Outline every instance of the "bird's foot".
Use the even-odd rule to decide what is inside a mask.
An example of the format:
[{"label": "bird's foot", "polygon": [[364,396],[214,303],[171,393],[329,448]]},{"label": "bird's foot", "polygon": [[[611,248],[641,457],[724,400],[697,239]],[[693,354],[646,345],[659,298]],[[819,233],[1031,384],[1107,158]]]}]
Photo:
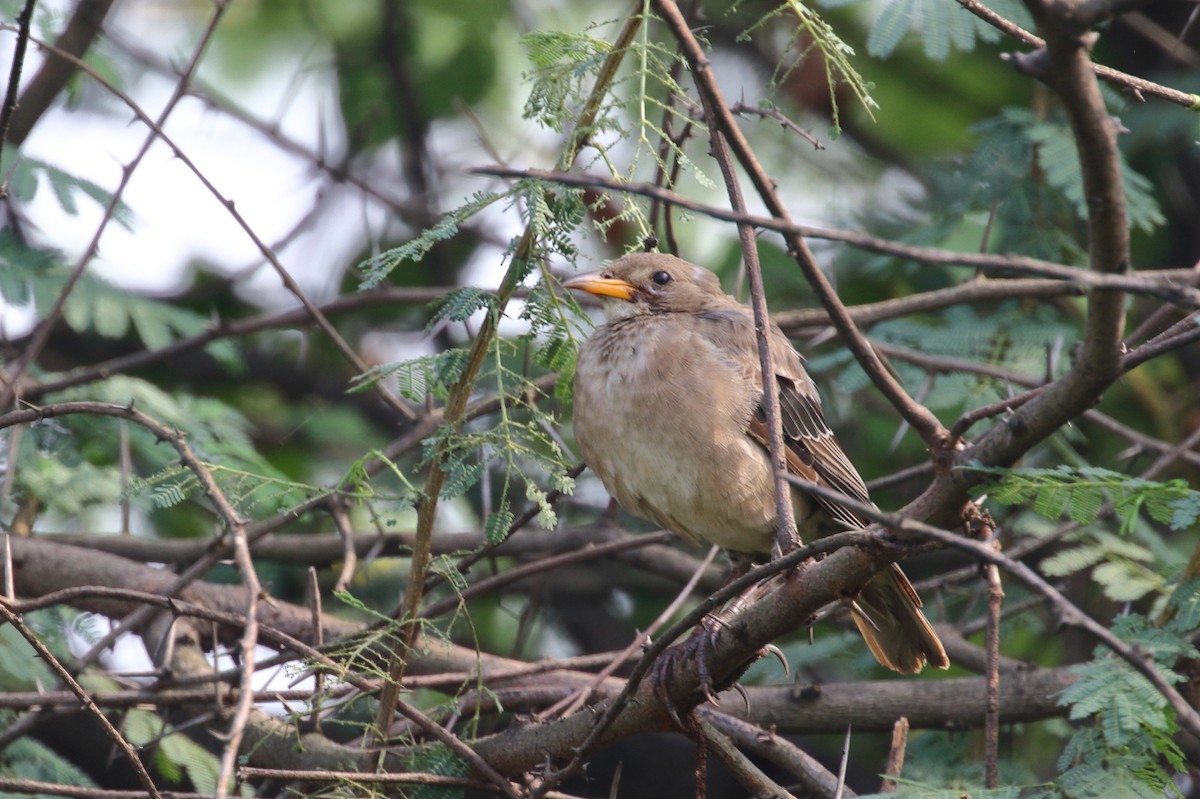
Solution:
[{"label": "bird's foot", "polygon": [[715,684],[710,665],[719,633],[739,611],[762,598],[781,577],[777,576],[770,580],[753,585],[723,607],[706,615],[691,633],[686,640],[662,653],[652,667],[651,676],[654,693],[663,704],[673,722],[685,729],[676,701],[671,695],[672,680],[680,664],[694,661],[698,685],[694,692],[686,696],[688,712],[703,701],[719,706],[718,692],[731,687],[739,691],[748,708],[748,696],[736,680],[754,662],[768,655],[773,655],[781,662],[785,675],[791,672],[785,657],[779,648],[771,643],[759,650],[739,668],[723,679],[721,686]]},{"label": "bird's foot", "polygon": [[681,719],[680,709],[671,695],[671,683],[679,665],[690,661],[695,663],[698,680],[696,692],[703,700],[694,700],[694,694],[687,697],[687,713],[701,701],[720,705],[713,690],[714,686],[709,661],[715,647],[715,638],[722,622],[710,613],[683,642],[663,652],[653,666],[651,677],[655,694],[663,704],[673,722],[682,728],[686,728]]}]

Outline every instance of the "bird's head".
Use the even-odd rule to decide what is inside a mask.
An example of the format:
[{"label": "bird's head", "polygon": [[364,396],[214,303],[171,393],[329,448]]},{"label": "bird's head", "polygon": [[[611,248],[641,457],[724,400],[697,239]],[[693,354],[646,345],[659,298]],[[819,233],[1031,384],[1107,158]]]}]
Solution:
[{"label": "bird's head", "polygon": [[695,313],[725,304],[729,299],[722,291],[716,275],[708,270],[671,255],[652,253],[634,253],[618,259],[604,269],[580,275],[565,282],[566,288],[584,291],[599,298],[608,321],[641,314],[662,313]]}]

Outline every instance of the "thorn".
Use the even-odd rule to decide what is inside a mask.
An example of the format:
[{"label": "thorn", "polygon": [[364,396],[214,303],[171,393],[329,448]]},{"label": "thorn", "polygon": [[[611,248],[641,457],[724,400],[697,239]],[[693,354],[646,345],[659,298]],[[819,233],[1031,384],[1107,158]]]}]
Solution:
[{"label": "thorn", "polygon": [[731,687],[736,690],[743,700],[746,711],[748,715],[750,711],[750,702],[748,693],[744,687],[740,683],[736,682]]},{"label": "thorn", "polygon": [[785,656],[781,649],[773,644],[769,644],[763,648],[765,652],[770,655],[774,655],[780,662],[783,668],[785,676],[790,676],[790,668]]}]

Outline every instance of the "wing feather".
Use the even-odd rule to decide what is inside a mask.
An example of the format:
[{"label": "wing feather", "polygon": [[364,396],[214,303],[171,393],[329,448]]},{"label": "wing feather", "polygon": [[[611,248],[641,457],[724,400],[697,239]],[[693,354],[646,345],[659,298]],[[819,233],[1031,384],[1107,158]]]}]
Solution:
[{"label": "wing feather", "polygon": [[[804,371],[801,358],[777,326],[772,326],[771,343],[776,369],[776,389],[779,400],[788,470],[802,479],[840,492],[864,504],[870,504],[869,494],[863,480],[845,454],[825,419],[815,387]],[[729,354],[731,360],[743,374],[747,386],[753,386],[756,393],[763,391],[752,315],[748,308],[731,302],[727,307],[707,309],[696,314],[702,334],[719,343],[719,349]],[[818,503],[838,522],[850,529],[865,528],[867,521],[838,503],[818,498]],[[769,446],[761,398],[756,405],[746,433],[764,447]]]}]

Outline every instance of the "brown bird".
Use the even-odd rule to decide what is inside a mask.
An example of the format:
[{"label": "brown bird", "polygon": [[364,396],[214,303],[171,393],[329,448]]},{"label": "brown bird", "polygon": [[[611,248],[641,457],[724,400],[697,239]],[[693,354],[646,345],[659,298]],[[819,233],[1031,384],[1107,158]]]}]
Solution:
[{"label": "brown bird", "polygon": [[[723,292],[714,273],[670,255],[641,253],[624,256],[603,270],[578,276],[563,284],[599,297],[606,319],[581,346],[575,378],[574,431],[585,460],[624,509],[693,541],[714,543],[736,556],[770,556],[778,520],[762,403],[764,390],[751,309]],[[817,391],[793,346],[774,323],[769,335],[781,412],[788,470],[794,475],[870,504],[867,488],[826,424]],[[853,620],[879,663],[898,672],[919,672],[926,663],[945,669],[949,662],[939,639],[921,611],[921,600],[900,568],[893,563],[863,586],[851,607]],[[792,490],[792,500],[800,536],[809,538],[841,529],[862,529],[867,522],[841,505]]]}]

